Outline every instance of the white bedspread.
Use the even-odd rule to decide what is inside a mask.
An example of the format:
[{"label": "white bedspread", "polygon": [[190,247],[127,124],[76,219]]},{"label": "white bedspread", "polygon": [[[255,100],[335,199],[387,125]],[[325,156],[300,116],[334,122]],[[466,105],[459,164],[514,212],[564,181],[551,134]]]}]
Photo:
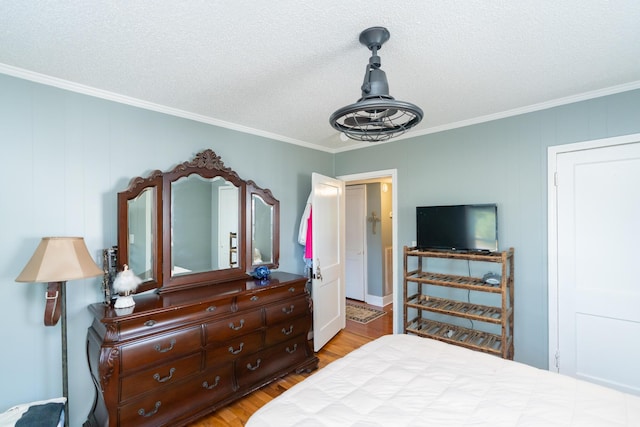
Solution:
[{"label": "white bedspread", "polygon": [[257,411],[247,423],[246,427],[329,426],[351,427],[450,426],[640,426],[640,396],[635,396],[558,374],[433,340],[409,335],[387,335],[367,344],[315,373]]}]

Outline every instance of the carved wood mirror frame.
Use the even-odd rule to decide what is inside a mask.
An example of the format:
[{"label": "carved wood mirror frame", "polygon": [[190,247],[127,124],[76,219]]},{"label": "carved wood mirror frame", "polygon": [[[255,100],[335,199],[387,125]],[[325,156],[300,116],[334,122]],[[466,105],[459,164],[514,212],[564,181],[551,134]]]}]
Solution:
[{"label": "carved wood mirror frame", "polygon": [[[199,153],[190,161],[182,163],[165,173],[156,170],[147,178],[135,177],[125,191],[118,193],[118,268],[120,272],[126,263],[144,281],[138,288],[137,293],[156,288],[162,293],[214,283],[247,278],[251,270],[260,264],[270,268],[277,268],[279,264],[279,202],[268,189],[262,189],[254,181],[244,181],[211,150],[207,149]],[[230,216],[232,224],[237,224],[237,231],[228,235],[228,265],[209,270],[200,268],[194,270],[173,264],[179,252],[175,247],[174,230],[176,189],[179,183],[197,177],[196,181],[215,183],[209,191],[213,199],[223,190],[237,189],[237,211],[232,209],[209,219],[211,229],[222,228],[218,225],[220,216]],[[218,251],[219,242],[213,242],[214,233],[209,230],[200,229],[197,221],[207,216],[206,208],[207,203],[215,205],[219,214],[222,203],[205,201],[203,206],[188,201],[207,199],[196,194],[181,205],[180,209],[192,224],[188,226],[206,236],[211,233],[212,252]],[[219,232],[218,241],[224,239]],[[219,255],[221,260],[227,256]]]}]

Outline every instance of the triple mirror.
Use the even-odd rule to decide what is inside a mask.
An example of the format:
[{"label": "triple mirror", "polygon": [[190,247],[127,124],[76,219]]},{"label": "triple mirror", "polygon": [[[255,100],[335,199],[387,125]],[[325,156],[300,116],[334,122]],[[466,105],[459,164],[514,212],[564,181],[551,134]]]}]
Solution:
[{"label": "triple mirror", "polygon": [[118,262],[120,271],[126,265],[144,281],[138,288],[138,292],[156,288],[163,292],[244,278],[256,267],[261,265],[277,269],[279,260],[279,204],[270,191],[259,187],[252,181],[244,181],[210,149],[197,154],[192,161],[183,163],[166,173],[156,171],[146,178],[133,178],[128,189],[118,194]]}]

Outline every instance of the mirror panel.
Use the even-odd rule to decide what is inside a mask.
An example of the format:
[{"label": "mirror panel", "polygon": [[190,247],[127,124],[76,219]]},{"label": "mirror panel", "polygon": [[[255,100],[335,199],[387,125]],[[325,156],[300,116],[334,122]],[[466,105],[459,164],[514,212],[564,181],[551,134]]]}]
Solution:
[{"label": "mirror panel", "polygon": [[206,178],[196,174],[181,177],[171,183],[171,277],[175,276],[234,268],[238,267],[237,240],[239,221],[239,187],[219,176]]},{"label": "mirror panel", "polygon": [[237,279],[245,279],[247,263],[245,253],[248,244],[245,232],[246,216],[246,183],[232,170],[224,165],[221,159],[210,149],[197,154],[192,161],[182,163],[163,175],[163,251],[162,266],[164,281],[159,292],[166,292]]},{"label": "mirror panel", "polygon": [[255,266],[273,263],[273,207],[267,204],[262,197],[256,194],[252,194],[251,198],[252,238],[252,265]]},{"label": "mirror panel", "polygon": [[272,269],[278,268],[279,264],[279,201],[275,199],[270,191],[259,187],[254,182],[249,181],[247,189],[248,191],[248,204],[247,209],[250,216],[250,222],[248,225],[247,235],[250,236],[250,244],[248,247],[247,259],[251,261],[250,267],[252,270],[256,267],[262,265]]},{"label": "mirror panel", "polygon": [[118,271],[122,271],[126,264],[143,282],[138,287],[137,292],[141,292],[159,287],[162,282],[162,273],[159,262],[162,258],[162,234],[160,230],[162,219],[162,173],[156,170],[147,178],[134,178],[131,182],[128,189],[118,194]]},{"label": "mirror panel", "polygon": [[153,262],[155,255],[154,245],[155,239],[154,225],[155,221],[154,213],[155,209],[156,187],[147,187],[141,191],[139,195],[127,201],[128,221],[128,263],[129,269],[133,271],[144,282],[154,279]]}]

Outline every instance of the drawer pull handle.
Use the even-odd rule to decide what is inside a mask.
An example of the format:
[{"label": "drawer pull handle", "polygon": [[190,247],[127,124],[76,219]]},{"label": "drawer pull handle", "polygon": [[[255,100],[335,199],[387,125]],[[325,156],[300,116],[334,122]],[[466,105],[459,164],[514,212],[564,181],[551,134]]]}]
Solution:
[{"label": "drawer pull handle", "polygon": [[143,408],[139,409],[138,412],[139,415],[145,417],[150,417],[154,415],[158,412],[158,410],[161,405],[161,401],[157,401],[154,408],[151,412],[147,413],[145,411]]},{"label": "drawer pull handle", "polygon": [[171,379],[176,370],[176,369],[172,367],[169,372],[169,375],[162,378],[161,378],[159,373],[155,373],[153,376],[154,379],[158,382],[163,383]]},{"label": "drawer pull handle", "polygon": [[244,319],[241,319],[239,325],[240,326],[235,326],[235,324],[233,322],[229,323],[229,328],[236,331],[241,329],[242,328],[243,328],[245,322]]},{"label": "drawer pull handle", "polygon": [[291,348],[287,346],[286,349],[287,353],[292,354],[295,352],[296,352],[297,348],[297,344],[294,344],[293,349],[289,349]]},{"label": "drawer pull handle", "polygon": [[295,287],[291,287],[287,290],[292,293],[296,291]]},{"label": "drawer pull handle", "polygon": [[236,355],[240,353],[243,349],[244,344],[245,343],[241,342],[239,347],[238,350],[234,350],[234,349],[231,345],[228,350],[231,354]]},{"label": "drawer pull handle", "polygon": [[145,322],[144,321],[144,326],[150,327],[154,326],[157,322],[154,320],[149,320]]},{"label": "drawer pull handle", "polygon": [[170,346],[166,348],[162,349],[160,344],[157,344],[154,346],[155,350],[161,353],[165,353],[173,349],[176,343],[176,340],[174,339],[173,338],[170,342]]},{"label": "drawer pull handle", "polygon": [[215,378],[215,382],[213,384],[209,385],[210,384],[206,381],[205,380],[202,384],[202,387],[206,389],[211,390],[219,385],[220,380],[220,376],[216,376]]},{"label": "drawer pull handle", "polygon": [[289,308],[284,307],[282,308],[282,312],[286,314],[290,314],[293,313],[294,309],[294,305],[292,303]]},{"label": "drawer pull handle", "polygon": [[257,362],[255,366],[253,366],[249,363],[247,364],[247,368],[252,371],[253,371],[257,370],[260,366],[261,362],[261,359],[257,359]]},{"label": "drawer pull handle", "polygon": [[281,330],[284,335],[290,335],[293,331],[293,325],[291,325],[288,330],[284,328]]},{"label": "drawer pull handle", "polygon": [[210,306],[208,307],[207,307],[206,311],[209,312],[214,312],[216,310],[216,306]]},{"label": "drawer pull handle", "polygon": [[259,297],[254,295],[254,296],[251,297],[250,300],[255,302],[256,301],[260,298]]}]

